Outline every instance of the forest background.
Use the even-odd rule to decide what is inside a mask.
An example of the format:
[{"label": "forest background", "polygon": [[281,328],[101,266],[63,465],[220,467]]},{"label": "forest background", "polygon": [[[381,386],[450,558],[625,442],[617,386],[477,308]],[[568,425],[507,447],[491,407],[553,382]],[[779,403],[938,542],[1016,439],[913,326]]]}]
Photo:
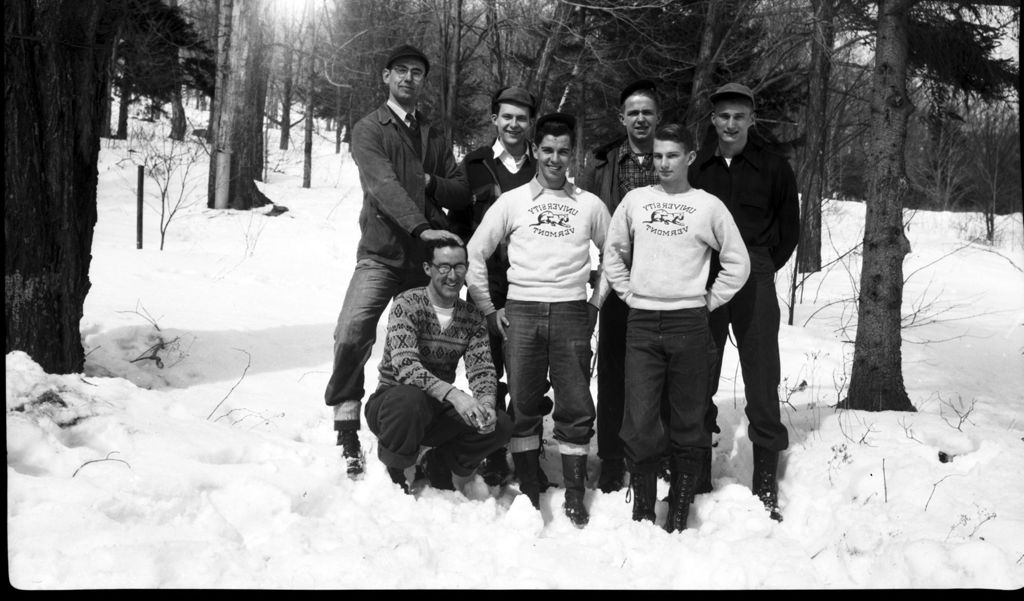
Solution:
[{"label": "forest background", "polygon": [[[802,237],[786,298],[789,324],[811,274],[836,267],[821,261],[823,199],[864,200],[863,242],[849,252],[861,255],[863,267],[856,278],[854,353],[841,405],[854,409],[913,411],[902,378],[901,333],[923,317],[923,307],[905,306],[903,259],[911,249],[904,232],[907,208],[978,212],[984,217],[977,239],[991,244],[998,236],[995,216],[1021,209],[1019,110],[1019,0],[968,2],[793,0],[635,0],[626,2],[547,0],[17,0],[5,3],[5,351],[24,350],[49,373],[80,373],[85,360],[79,327],[89,283],[90,250],[96,218],[96,169],[101,137],[127,138],[129,107],[146,107],[153,119],[171,118],[170,141],[204,139],[203,157],[172,146],[149,154],[140,176],[165,177],[199,161],[209,162],[208,207],[248,210],[271,202],[255,185],[268,174],[268,131],[276,127],[281,146],[290,144],[292,128],[301,128],[305,155],[303,187],[310,187],[313,133],[321,128],[333,132],[338,154],[353,123],[385,99],[380,76],[386,50],[399,43],[413,43],[433,57],[422,108],[459,154],[490,140],[489,97],[503,85],[521,85],[536,93],[542,113],[560,109],[578,116],[577,166],[585,150],[619,136],[617,93],[628,81],[643,77],[658,81],[665,121],[682,122],[706,142],[709,91],[730,80],[748,84],[758,97],[756,134],[791,158],[801,189]],[[208,112],[208,121],[187,122],[185,103]],[[176,209],[167,186],[161,220],[172,218]]]}]

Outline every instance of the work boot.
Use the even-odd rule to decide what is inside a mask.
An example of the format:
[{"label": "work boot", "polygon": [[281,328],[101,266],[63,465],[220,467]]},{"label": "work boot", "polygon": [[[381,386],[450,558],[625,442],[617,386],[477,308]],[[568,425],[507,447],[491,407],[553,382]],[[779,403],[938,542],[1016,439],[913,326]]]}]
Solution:
[{"label": "work boot", "polygon": [[585,484],[587,472],[587,455],[561,455],[565,488],[565,498],[563,508],[565,514],[578,529],[586,526],[589,521],[589,514],[584,504]]},{"label": "work boot", "polygon": [[757,445],[753,445],[753,458],[754,462],[752,482],[752,491],[760,499],[772,519],[780,523],[783,519],[778,507],[777,476],[778,452]]},{"label": "work boot", "polygon": [[499,486],[505,483],[509,479],[511,472],[506,459],[506,448],[501,448],[486,457],[480,469],[480,473],[485,483],[489,486]]},{"label": "work boot", "polygon": [[686,530],[690,506],[694,498],[704,459],[702,455],[710,450],[690,447],[678,452],[672,456],[671,465],[671,480],[669,500],[669,509],[664,528],[668,533]]},{"label": "work boot", "polygon": [[393,483],[397,484],[402,489],[404,493],[408,494],[411,492],[403,469],[399,468],[388,467],[387,471]]},{"label": "work boot", "polygon": [[535,509],[539,509],[539,497],[540,491],[538,479],[539,463],[539,449],[533,449],[528,451],[512,453],[516,476],[519,481],[520,492],[526,495],[531,502]]},{"label": "work boot", "polygon": [[657,474],[656,465],[639,466],[633,463],[630,467],[629,491],[627,497],[630,492],[633,497],[632,517],[633,521],[648,521],[653,524],[656,518],[655,507],[657,496]]},{"label": "work boot", "polygon": [[338,430],[337,445],[342,446],[343,457],[346,462],[346,469],[348,476],[354,479],[359,477],[364,473],[365,460],[361,450],[360,442],[358,436],[358,430],[352,429]]},{"label": "work boot", "polygon": [[452,477],[452,473],[442,454],[439,453],[437,449],[431,449],[423,455],[422,461],[427,478],[430,486],[435,489],[453,491],[455,490]]},{"label": "work boot", "polygon": [[601,470],[598,483],[598,488],[605,493],[611,493],[622,489],[624,485],[625,473],[625,463],[623,458],[610,458],[601,460]]}]

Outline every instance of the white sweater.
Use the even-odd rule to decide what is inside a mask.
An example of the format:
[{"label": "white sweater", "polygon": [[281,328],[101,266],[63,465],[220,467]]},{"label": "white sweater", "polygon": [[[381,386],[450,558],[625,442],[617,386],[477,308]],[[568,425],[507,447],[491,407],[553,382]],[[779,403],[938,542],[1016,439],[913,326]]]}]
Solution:
[{"label": "white sweater", "polygon": [[[668,194],[658,185],[633,189],[623,198],[612,219],[603,253],[604,275],[619,296],[630,307],[649,310],[672,310],[705,306],[712,311],[730,300],[747,280],[750,269],[749,257],[740,233],[727,208],[717,197],[697,188],[677,194]],[[719,251],[722,268],[709,292],[706,288],[712,250]]]},{"label": "white sweater", "polygon": [[[486,260],[503,240],[507,240],[510,266],[507,273],[509,286],[507,298],[511,300],[545,302],[561,302],[587,299],[587,287],[591,270],[591,242],[599,249],[603,247],[610,218],[607,208],[597,196],[567,183],[561,190],[546,189],[534,178],[528,183],[503,193],[487,211],[467,246],[469,265],[466,277],[469,293],[486,316],[495,311],[489,293]],[[599,284],[588,301],[599,308],[610,291],[607,281],[599,277]]]}]

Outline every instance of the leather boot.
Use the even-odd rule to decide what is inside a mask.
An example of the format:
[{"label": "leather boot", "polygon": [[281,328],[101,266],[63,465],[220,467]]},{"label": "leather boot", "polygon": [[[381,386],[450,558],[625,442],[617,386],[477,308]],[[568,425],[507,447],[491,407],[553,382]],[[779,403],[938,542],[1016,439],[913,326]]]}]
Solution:
[{"label": "leather boot", "polygon": [[526,495],[536,509],[539,509],[539,497],[540,491],[538,479],[539,463],[539,449],[528,450],[528,451],[513,453],[512,456],[515,467],[516,476],[519,481],[520,492]]},{"label": "leather boot", "polygon": [[777,478],[778,452],[757,445],[753,445],[753,462],[752,492],[761,500],[773,520],[779,522],[783,519],[778,507]]},{"label": "leather boot", "polygon": [[654,524],[656,516],[655,509],[657,498],[658,465],[639,465],[631,463],[629,467],[630,474],[629,485],[629,491],[633,497],[632,517],[633,521],[648,521]]},{"label": "leather boot", "polygon": [[587,455],[570,455],[562,454],[563,475],[565,487],[565,500],[563,506],[564,513],[578,529],[586,526],[589,521],[589,514],[584,504],[585,484],[587,472]]},{"label": "leather boot", "polygon": [[348,476],[355,479],[363,475],[365,462],[358,436],[358,430],[351,429],[338,430],[337,445],[342,447],[342,452],[346,465],[346,469]]},{"label": "leather boot", "polygon": [[671,461],[671,480],[669,504],[669,509],[664,528],[668,533],[686,530],[690,506],[694,498],[702,469],[704,459],[703,455],[709,452],[709,449],[695,448],[687,448],[674,454]]}]

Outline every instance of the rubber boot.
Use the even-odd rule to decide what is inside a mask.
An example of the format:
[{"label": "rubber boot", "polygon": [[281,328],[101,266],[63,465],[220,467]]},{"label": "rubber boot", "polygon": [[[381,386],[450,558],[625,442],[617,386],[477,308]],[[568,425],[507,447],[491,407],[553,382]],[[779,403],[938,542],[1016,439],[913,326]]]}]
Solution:
[{"label": "rubber boot", "polygon": [[649,465],[639,465],[631,463],[629,467],[630,474],[629,485],[629,491],[633,497],[632,517],[633,521],[648,521],[654,524],[656,516],[655,509],[657,498],[658,464]]},{"label": "rubber boot", "polygon": [[703,455],[709,452],[709,449],[695,448],[690,447],[673,454],[671,461],[671,480],[669,504],[669,509],[664,528],[668,533],[686,530],[690,506],[694,498],[702,469],[704,459]]},{"label": "rubber boot", "polygon": [[783,519],[778,507],[777,478],[778,452],[757,445],[753,445],[753,452],[754,467],[752,481],[752,491],[760,499],[772,519],[780,523]]},{"label": "rubber boot", "polygon": [[563,506],[564,513],[578,529],[586,526],[589,521],[589,514],[584,504],[585,484],[587,472],[587,455],[568,455],[561,455],[563,471],[563,476],[565,488],[565,500]]},{"label": "rubber boot", "polygon": [[539,449],[528,450],[528,451],[513,453],[512,456],[515,467],[516,476],[519,481],[520,492],[526,495],[534,507],[539,510],[539,497],[540,491],[538,479],[539,463]]}]

